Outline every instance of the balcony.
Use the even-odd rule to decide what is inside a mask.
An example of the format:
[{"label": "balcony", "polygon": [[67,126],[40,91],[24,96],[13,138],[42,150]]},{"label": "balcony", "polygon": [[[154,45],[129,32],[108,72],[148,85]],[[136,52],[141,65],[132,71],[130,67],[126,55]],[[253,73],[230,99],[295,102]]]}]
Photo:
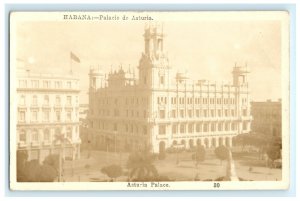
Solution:
[{"label": "balcony", "polygon": [[22,142],[18,142],[18,148],[21,149],[25,148],[29,145],[25,142],[23,140]]},{"label": "balcony", "polygon": [[43,144],[43,146],[51,146],[53,144],[49,141],[44,141]]},{"label": "balcony", "polygon": [[35,142],[31,142],[31,146],[33,147],[37,147],[40,146],[40,142],[38,141],[33,141]]}]

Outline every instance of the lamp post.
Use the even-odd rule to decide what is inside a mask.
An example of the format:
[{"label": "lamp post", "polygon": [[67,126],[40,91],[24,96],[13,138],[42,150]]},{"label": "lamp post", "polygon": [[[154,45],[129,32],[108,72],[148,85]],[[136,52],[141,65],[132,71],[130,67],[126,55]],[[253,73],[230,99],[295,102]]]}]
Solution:
[{"label": "lamp post", "polygon": [[[60,142],[61,144],[60,143],[59,159],[59,176],[58,178],[59,182],[62,182],[62,170],[63,168],[62,161],[63,163],[62,158],[63,158],[62,155],[63,152],[65,147],[65,143],[66,139],[70,144],[72,144],[70,139],[66,138],[63,132],[62,134],[58,135],[55,136],[56,139],[52,142],[55,144],[56,142]],[[72,175],[74,170],[73,171],[74,165],[72,161],[72,163]],[[72,146],[74,150],[76,149],[74,148],[76,147]]]}]

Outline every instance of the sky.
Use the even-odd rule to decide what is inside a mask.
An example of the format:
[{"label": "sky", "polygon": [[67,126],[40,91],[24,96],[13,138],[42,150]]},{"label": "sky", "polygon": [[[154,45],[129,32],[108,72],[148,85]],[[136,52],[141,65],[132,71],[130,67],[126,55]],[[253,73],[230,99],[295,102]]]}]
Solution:
[{"label": "sky", "polygon": [[[164,22],[164,49],[168,56],[171,67],[176,71],[187,71],[192,79],[205,79],[213,81],[232,81],[232,69],[235,64],[242,66],[246,65],[250,73],[248,78],[252,101],[264,101],[268,99],[277,100],[281,97],[281,26],[279,21],[245,20],[246,21],[225,20],[201,20],[179,21],[173,20]],[[145,22],[141,21],[124,23],[110,22],[99,22],[73,21],[69,22],[55,21],[21,21],[16,24],[16,58],[22,59],[27,62],[27,67],[36,72],[66,74],[70,69],[70,50],[80,58],[80,63],[73,63],[72,67],[74,72],[80,77],[81,103],[88,103],[88,72],[91,67],[98,67],[107,73],[112,69],[118,69],[121,64],[125,70],[129,65],[138,74],[137,66],[144,48],[144,41],[143,37]]]}]

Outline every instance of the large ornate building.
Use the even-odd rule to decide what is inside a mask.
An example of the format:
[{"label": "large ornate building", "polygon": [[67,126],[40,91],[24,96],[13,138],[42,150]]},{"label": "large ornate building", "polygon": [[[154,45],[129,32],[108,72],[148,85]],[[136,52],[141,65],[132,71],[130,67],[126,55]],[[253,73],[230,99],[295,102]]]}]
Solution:
[{"label": "large ornate building", "polygon": [[89,76],[90,80],[89,97],[89,133],[95,146],[106,149],[136,149],[147,145],[156,153],[166,148],[176,145],[184,146],[188,148],[201,144],[207,147],[215,147],[221,145],[232,146],[232,138],[240,134],[249,132],[251,120],[247,76],[247,70],[243,67],[234,66],[232,72],[233,80],[231,84],[223,84],[219,85],[214,82],[199,80],[195,81],[191,80],[183,73],[174,74],[164,51],[164,34],[161,25],[147,25],[144,34],[145,48],[140,60],[138,68],[138,79],[136,79],[132,70],[125,72],[122,68],[106,75],[99,69],[91,69]]},{"label": "large ornate building", "polygon": [[63,157],[66,158],[75,159],[80,157],[80,145],[81,141],[79,137],[79,102],[78,98],[79,92],[78,79],[70,75],[64,75],[64,76],[45,74],[44,75],[32,73],[29,70],[19,69],[17,77],[18,84],[17,89],[17,151],[26,151],[28,155],[28,160],[38,159],[41,163],[49,154],[58,154],[62,151]]}]

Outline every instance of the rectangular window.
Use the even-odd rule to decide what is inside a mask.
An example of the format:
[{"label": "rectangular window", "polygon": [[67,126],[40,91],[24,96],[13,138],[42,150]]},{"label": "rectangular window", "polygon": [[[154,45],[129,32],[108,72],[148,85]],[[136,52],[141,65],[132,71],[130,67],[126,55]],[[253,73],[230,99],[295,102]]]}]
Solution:
[{"label": "rectangular window", "polygon": [[229,115],[229,113],[227,109],[225,109],[224,113],[225,111],[225,116],[228,117]]},{"label": "rectangular window", "polygon": [[180,133],[185,133],[185,124],[181,124],[180,127]]},{"label": "rectangular window", "polygon": [[159,134],[162,135],[166,134],[166,126],[164,125],[160,125],[159,128]]},{"label": "rectangular window", "polygon": [[200,123],[196,124],[196,132],[200,132],[200,124],[198,124]]},{"label": "rectangular window", "polygon": [[215,117],[215,110],[211,110],[211,114],[210,115],[211,117]]},{"label": "rectangular window", "polygon": [[19,133],[19,141],[22,142],[26,142],[26,132],[23,130],[22,129]]},{"label": "rectangular window", "polygon": [[222,131],[222,123],[219,123],[218,126],[218,131]]},{"label": "rectangular window", "polygon": [[188,131],[189,133],[193,133],[193,124],[189,124],[188,127]]},{"label": "rectangular window", "polygon": [[56,119],[55,117],[56,122],[57,121],[60,121],[61,119],[61,112],[60,111],[56,111],[55,114]]},{"label": "rectangular window", "polygon": [[55,88],[57,89],[61,88],[62,84],[61,86],[61,81],[55,81]]},{"label": "rectangular window", "polygon": [[67,111],[66,118],[67,121],[71,121],[72,118],[71,111]]},{"label": "rectangular window", "polygon": [[237,130],[236,129],[235,123],[232,123],[231,125],[231,129],[233,130]]},{"label": "rectangular window", "polygon": [[231,116],[235,116],[235,111],[233,110],[231,110]]},{"label": "rectangular window", "polygon": [[43,81],[43,88],[50,88],[50,81]]},{"label": "rectangular window", "polygon": [[71,105],[72,103],[72,97],[71,96],[67,96],[67,105]]},{"label": "rectangular window", "polygon": [[50,117],[50,113],[49,110],[44,110],[43,113],[43,120],[45,121],[49,121]]},{"label": "rectangular window", "polygon": [[58,105],[62,104],[61,103],[61,100],[59,96],[56,96],[55,104]]},{"label": "rectangular window", "polygon": [[208,125],[209,124],[205,123],[203,125],[203,132],[208,132]]},{"label": "rectangular window", "polygon": [[19,88],[26,88],[27,86],[27,81],[25,80],[19,80]]},{"label": "rectangular window", "polygon": [[20,98],[19,104],[23,106],[24,106],[26,101],[25,100],[25,96],[23,94]]},{"label": "rectangular window", "polygon": [[35,106],[37,105],[37,96],[35,94],[32,98],[32,105]]},{"label": "rectangular window", "polygon": [[191,119],[192,115],[192,110],[188,110],[188,115]]},{"label": "rectangular window", "polygon": [[177,134],[177,125],[173,125],[172,128],[172,132],[173,134]]},{"label": "rectangular window", "polygon": [[180,110],[180,117],[183,118],[184,118],[184,110]]},{"label": "rectangular window", "polygon": [[70,89],[71,89],[72,85],[71,87],[71,81],[67,81],[67,88]]},{"label": "rectangular window", "polygon": [[70,127],[69,126],[66,130],[67,138],[72,139],[72,128]]},{"label": "rectangular window", "polygon": [[200,110],[198,108],[196,111],[196,116],[199,117],[200,117]]},{"label": "rectangular window", "polygon": [[32,132],[31,139],[33,142],[37,142],[39,140],[38,135],[38,131],[37,130],[33,130]]},{"label": "rectangular window", "polygon": [[164,85],[165,82],[164,77],[165,76],[160,76],[160,84],[163,85]]},{"label": "rectangular window", "polygon": [[229,131],[229,123],[226,123],[225,126],[225,131]]},{"label": "rectangular window", "polygon": [[18,117],[19,121],[20,122],[25,122],[25,111],[19,111],[19,116],[18,114],[19,119]]},{"label": "rectangular window", "polygon": [[38,112],[36,111],[32,111],[31,114],[31,121],[36,122],[38,118]]},{"label": "rectangular window", "polygon": [[207,114],[207,110],[205,110],[207,109],[203,110],[203,114],[205,118],[206,117],[209,116]]},{"label": "rectangular window", "polygon": [[211,131],[215,131],[215,123],[212,123],[211,126]]},{"label": "rectangular window", "polygon": [[39,86],[39,81],[37,80],[33,80],[31,81],[32,87],[33,88],[38,88]]},{"label": "rectangular window", "polygon": [[218,109],[218,117],[221,117],[222,115],[222,110],[220,109]]},{"label": "rectangular window", "polygon": [[159,114],[160,118],[164,119],[165,117],[165,110],[160,110],[160,116]]},{"label": "rectangular window", "polygon": [[50,140],[50,135],[49,130],[45,130],[44,133],[44,141],[49,142]]},{"label": "rectangular window", "polygon": [[176,110],[172,110],[172,118],[176,118]]},{"label": "rectangular window", "polygon": [[243,122],[243,130],[247,130],[247,122]]},{"label": "rectangular window", "polygon": [[243,109],[243,116],[247,116],[247,109]]}]

